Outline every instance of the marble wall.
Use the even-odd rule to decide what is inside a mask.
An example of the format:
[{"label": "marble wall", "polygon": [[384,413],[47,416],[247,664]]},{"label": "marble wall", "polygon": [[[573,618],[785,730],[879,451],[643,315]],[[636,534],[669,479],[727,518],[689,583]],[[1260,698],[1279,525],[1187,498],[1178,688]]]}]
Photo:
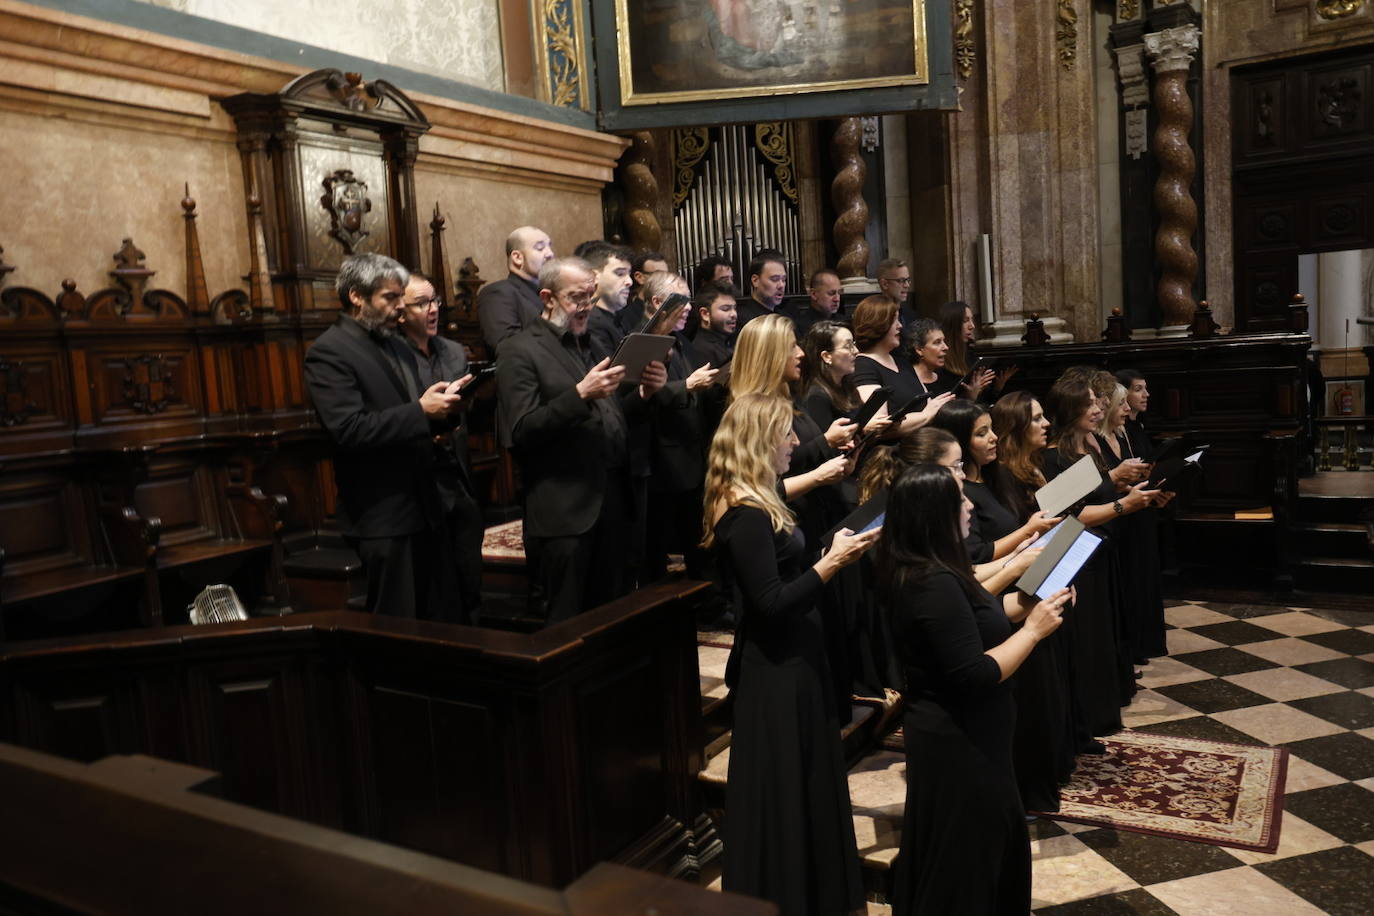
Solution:
[{"label": "marble wall", "polygon": [[497,91],[506,91],[502,54],[499,0],[294,0],[284,3],[274,0],[138,0],[156,6],[383,63],[457,80]]},{"label": "marble wall", "polygon": [[[302,72],[299,68],[17,2],[0,0],[0,159],[8,213],[18,215],[0,228],[5,262],[16,267],[6,285],[34,287],[51,296],[70,278],[87,294],[111,284],[112,254],[131,236],[157,272],[150,285],[185,294],[183,222],[179,205],[187,183],[199,209],[198,227],[210,294],[241,286],[249,265],[245,196],[234,125],[215,100],[241,92],[275,92]],[[511,228],[527,222],[546,226],[560,251],[601,233],[601,190],[611,179],[625,142],[616,137],[411,92],[433,126],[421,140],[416,169],[417,203],[425,225],[436,201],[447,219],[446,260],[454,275],[464,257],[473,257],[488,280],[504,276],[504,239]],[[428,267],[428,228],[422,224],[422,251]]]}]

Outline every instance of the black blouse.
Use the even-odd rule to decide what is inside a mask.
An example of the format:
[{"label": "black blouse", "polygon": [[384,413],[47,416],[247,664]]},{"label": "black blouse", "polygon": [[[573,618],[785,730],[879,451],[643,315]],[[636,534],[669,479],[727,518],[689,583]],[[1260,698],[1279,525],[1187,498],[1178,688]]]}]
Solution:
[{"label": "black blouse", "polygon": [[1020,527],[1017,516],[1005,506],[986,483],[965,480],[964,490],[974,507],[969,537],[965,540],[971,559],[974,564],[990,562],[993,558],[996,541],[1012,533]]},{"label": "black blouse", "polygon": [[854,371],[852,378],[856,387],[862,387],[866,385],[877,385],[891,388],[893,393],[889,403],[895,408],[904,405],[913,398],[926,392],[926,388],[917,376],[909,361],[899,349],[890,354],[897,367],[896,371],[889,369],[871,357],[863,355],[856,357]]}]

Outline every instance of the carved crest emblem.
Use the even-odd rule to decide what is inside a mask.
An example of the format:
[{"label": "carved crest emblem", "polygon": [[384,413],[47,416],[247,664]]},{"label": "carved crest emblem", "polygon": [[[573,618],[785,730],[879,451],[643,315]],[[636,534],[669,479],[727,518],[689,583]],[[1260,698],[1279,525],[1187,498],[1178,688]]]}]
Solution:
[{"label": "carved crest emblem", "polygon": [[22,363],[0,359],[0,381],[4,386],[3,402],[0,402],[0,426],[9,427],[25,424],[31,415],[38,414],[38,408],[29,398],[25,382],[25,371]]},{"label": "carved crest emblem", "polygon": [[321,203],[331,216],[330,234],[342,244],[347,254],[353,254],[355,246],[370,233],[364,224],[366,215],[371,209],[371,202],[367,195],[367,184],[354,176],[352,170],[336,170],[322,181],[326,192],[321,198]]},{"label": "carved crest emblem", "polygon": [[176,396],[171,368],[161,355],[145,355],[125,361],[127,373],[124,380],[125,403],[133,410],[149,415],[158,413],[165,409]]}]

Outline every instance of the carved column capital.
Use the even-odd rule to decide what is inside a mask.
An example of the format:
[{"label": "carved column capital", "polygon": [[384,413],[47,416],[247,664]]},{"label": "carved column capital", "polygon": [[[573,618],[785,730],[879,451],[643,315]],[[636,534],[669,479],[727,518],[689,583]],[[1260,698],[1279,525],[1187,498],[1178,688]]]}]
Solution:
[{"label": "carved column capital", "polygon": [[1163,73],[1188,70],[1199,48],[1200,29],[1192,24],[1145,34],[1144,39],[1145,47],[1150,57],[1156,73]]}]

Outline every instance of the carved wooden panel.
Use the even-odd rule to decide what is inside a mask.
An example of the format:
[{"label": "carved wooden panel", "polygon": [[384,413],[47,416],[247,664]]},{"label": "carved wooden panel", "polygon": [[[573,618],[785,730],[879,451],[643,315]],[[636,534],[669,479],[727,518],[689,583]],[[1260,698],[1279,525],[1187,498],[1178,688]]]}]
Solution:
[{"label": "carved wooden panel", "polygon": [[[301,132],[298,150],[302,196],[304,206],[307,267],[311,270],[333,273],[349,253],[390,252],[386,174],[381,143],[351,138],[339,138],[311,132]],[[341,231],[340,215],[324,201],[339,195],[352,195],[357,209],[367,208],[358,214],[358,234]],[[337,177],[345,172],[351,184],[336,186],[332,196],[325,183]]]},{"label": "carved wooden panel", "polygon": [[657,749],[662,747],[665,715],[662,691],[653,657],[643,656],[624,660],[605,676],[581,685],[576,696],[576,733],[583,762],[580,770],[586,780],[580,793],[590,834],[587,847],[600,857],[608,858],[653,827],[662,812],[635,805],[635,799],[667,796],[664,756]]},{"label": "carved wooden panel", "polygon": [[213,468],[192,458],[157,462],[150,466],[146,479],[137,486],[133,495],[133,504],[144,518],[158,517],[162,522],[161,544],[168,546],[220,536],[223,527]]},{"label": "carved wooden panel", "polygon": [[1238,210],[1238,227],[1244,234],[1243,244],[1251,251],[1279,248],[1284,249],[1295,248],[1299,231],[1299,205],[1297,201],[1285,199],[1260,199],[1245,202]]},{"label": "carved wooden panel", "polygon": [[285,660],[241,658],[235,661],[193,667],[188,673],[188,701],[193,706],[190,762],[221,772],[226,797],[279,813],[296,813],[302,806],[302,761],[305,757],[301,686],[290,662]]},{"label": "carved wooden panel", "polygon": [[129,753],[143,746],[136,686],[126,675],[84,671],[56,676],[39,676],[17,688],[14,696],[17,737],[20,744],[73,759],[90,762],[112,754]]},{"label": "carved wooden panel", "polygon": [[91,557],[90,531],[85,522],[87,518],[77,484],[67,476],[40,472],[0,478],[0,545],[5,551],[5,575],[18,575],[66,566]]},{"label": "carved wooden panel", "polygon": [[1374,62],[1368,59],[1360,63],[1313,68],[1304,72],[1300,83],[1305,115],[1304,141],[1312,148],[1374,140],[1374,100],[1371,96],[1371,73],[1374,69]]},{"label": "carved wooden panel", "polygon": [[[1347,193],[1319,195],[1308,200],[1310,247],[1328,250],[1341,246],[1363,247],[1374,235],[1374,183],[1352,188]],[[1374,160],[1370,170],[1374,173]]]},{"label": "carved wooden panel", "polygon": [[1270,76],[1239,83],[1233,98],[1233,124],[1237,125],[1233,140],[1237,145],[1233,153],[1239,162],[1287,153],[1290,139],[1286,123],[1287,107],[1286,87],[1282,76]]},{"label": "carved wooden panel", "polygon": [[[514,806],[502,746],[502,730],[514,726],[510,721],[501,722],[490,707],[477,703],[455,701],[386,686],[373,686],[367,694],[370,729],[370,761],[375,794],[376,835],[381,839],[490,870],[507,871],[508,820]],[[481,832],[470,829],[475,822],[486,826]]]},{"label": "carved wooden panel", "polygon": [[93,341],[81,349],[79,361],[74,358],[74,368],[84,370],[84,378],[77,374],[77,386],[86,385],[86,398],[78,398],[79,434],[88,441],[111,445],[149,435],[145,431],[155,427],[160,435],[194,435],[201,431],[202,396],[197,353],[189,341],[156,341],[125,339],[109,343]]}]

